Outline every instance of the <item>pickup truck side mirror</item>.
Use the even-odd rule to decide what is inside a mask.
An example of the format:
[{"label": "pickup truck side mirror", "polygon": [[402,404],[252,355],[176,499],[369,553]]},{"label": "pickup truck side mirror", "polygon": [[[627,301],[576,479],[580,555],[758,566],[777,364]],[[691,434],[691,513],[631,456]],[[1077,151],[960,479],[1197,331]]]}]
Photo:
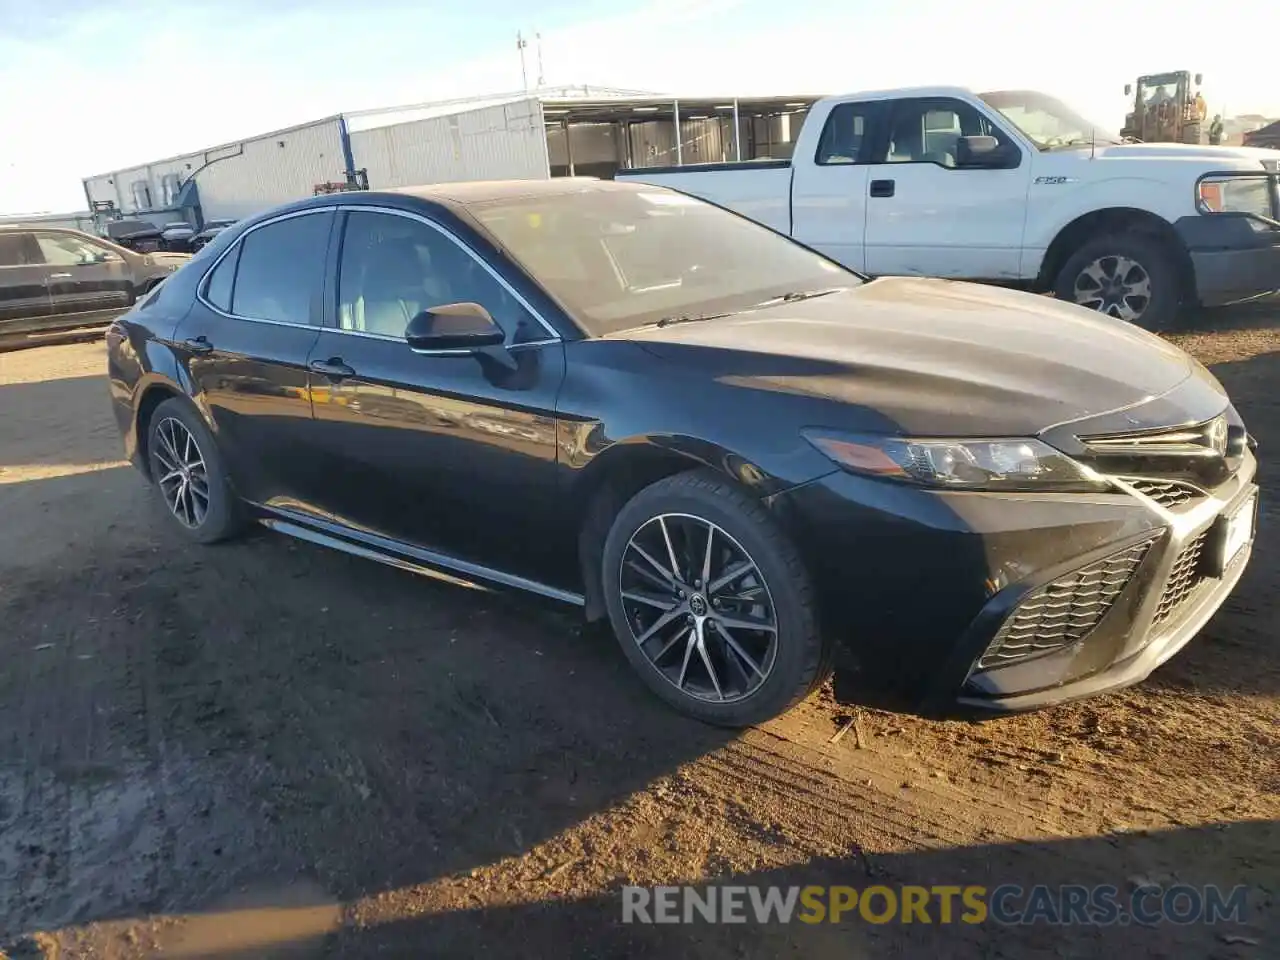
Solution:
[{"label": "pickup truck side mirror", "polygon": [[976,135],[959,137],[956,146],[956,166],[961,167],[1002,168],[1009,167],[1013,158],[1013,152],[1002,146],[995,137]]},{"label": "pickup truck side mirror", "polygon": [[461,302],[432,307],[417,314],[409,321],[404,334],[410,348],[419,351],[468,351],[501,345],[506,336],[485,308],[477,303]]}]

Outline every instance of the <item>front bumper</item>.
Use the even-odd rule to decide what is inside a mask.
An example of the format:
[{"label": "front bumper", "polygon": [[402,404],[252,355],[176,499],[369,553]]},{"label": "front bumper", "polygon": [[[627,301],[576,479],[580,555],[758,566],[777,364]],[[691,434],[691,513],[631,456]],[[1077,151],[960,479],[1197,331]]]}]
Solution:
[{"label": "front bumper", "polygon": [[1280,229],[1245,214],[1210,214],[1180,218],[1174,226],[1189,251],[1194,271],[1197,298],[1203,306],[1217,306],[1257,298],[1280,290]]},{"label": "front bumper", "polygon": [[[1116,689],[1142,680],[1190,641],[1229,595],[1246,567],[1252,547],[1247,544],[1219,576],[1202,576],[1207,567],[1186,565],[1188,547],[1207,550],[1220,519],[1255,495],[1256,461],[1250,453],[1233,476],[1204,498],[1167,508],[1140,494],[1010,495],[925,491],[838,473],[780,495],[773,505],[800,540],[818,587],[825,624],[843,641],[867,684],[927,712],[953,712],[958,708],[994,713],[1035,709]],[[1142,555],[1099,619],[1078,641],[1018,661],[979,665],[1002,629],[1029,597],[1134,545],[1143,545]],[[1072,616],[1088,605],[1084,603],[1066,606]]]}]

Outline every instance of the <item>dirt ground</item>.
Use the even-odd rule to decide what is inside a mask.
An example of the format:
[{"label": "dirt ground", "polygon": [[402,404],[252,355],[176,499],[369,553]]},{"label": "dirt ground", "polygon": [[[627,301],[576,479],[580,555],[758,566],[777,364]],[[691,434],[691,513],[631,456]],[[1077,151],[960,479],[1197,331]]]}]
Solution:
[{"label": "dirt ground", "polygon": [[[609,638],[535,602],[454,588],[271,534],[209,549],[186,544],[168,531],[147,486],[124,463],[107,404],[100,342],[0,353],[0,940],[14,957],[469,957],[492,951],[522,957],[1098,957],[1259,958],[1280,956],[1280,549],[1271,506],[1280,494],[1280,306],[1272,304],[1202,317],[1203,332],[1176,337],[1224,381],[1261,444],[1263,499],[1260,540],[1242,585],[1197,641],[1141,686],[1105,698],[993,722],[931,721],[837,701],[831,687],[784,718],[738,735],[709,729],[673,715],[644,691]],[[890,924],[623,925],[619,889],[623,884],[1114,884],[1122,890],[1145,882],[1249,886],[1243,924],[1086,927]]]}]

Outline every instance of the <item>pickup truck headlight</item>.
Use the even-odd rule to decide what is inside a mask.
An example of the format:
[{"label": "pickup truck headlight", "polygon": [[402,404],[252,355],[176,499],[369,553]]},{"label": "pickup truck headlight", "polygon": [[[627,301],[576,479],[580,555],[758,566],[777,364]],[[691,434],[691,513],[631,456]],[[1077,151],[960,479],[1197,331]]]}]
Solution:
[{"label": "pickup truck headlight", "polygon": [[1108,482],[1060,452],[1035,439],[912,439],[872,436],[854,436],[807,429],[806,439],[840,466],[854,473],[938,488],[1014,492],[1101,492],[1111,489]]},{"label": "pickup truck headlight", "polygon": [[1198,207],[1202,213],[1221,213],[1228,212],[1247,213],[1268,218],[1272,216],[1269,179],[1263,177],[1208,179],[1198,182]]}]

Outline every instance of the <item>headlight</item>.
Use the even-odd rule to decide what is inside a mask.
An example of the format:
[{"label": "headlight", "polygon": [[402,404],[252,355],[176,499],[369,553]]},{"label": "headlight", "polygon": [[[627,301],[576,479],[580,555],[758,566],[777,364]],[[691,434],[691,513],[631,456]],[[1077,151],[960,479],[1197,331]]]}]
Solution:
[{"label": "headlight", "polygon": [[855,473],[935,487],[966,490],[1045,492],[1098,492],[1110,489],[1110,485],[1091,471],[1036,439],[914,439],[834,434],[811,430],[805,432],[806,439],[840,466]]},{"label": "headlight", "polygon": [[1202,212],[1211,213],[1236,212],[1253,214],[1271,218],[1270,181],[1264,177],[1247,178],[1209,179],[1200,181],[1198,188],[1198,206]]}]

